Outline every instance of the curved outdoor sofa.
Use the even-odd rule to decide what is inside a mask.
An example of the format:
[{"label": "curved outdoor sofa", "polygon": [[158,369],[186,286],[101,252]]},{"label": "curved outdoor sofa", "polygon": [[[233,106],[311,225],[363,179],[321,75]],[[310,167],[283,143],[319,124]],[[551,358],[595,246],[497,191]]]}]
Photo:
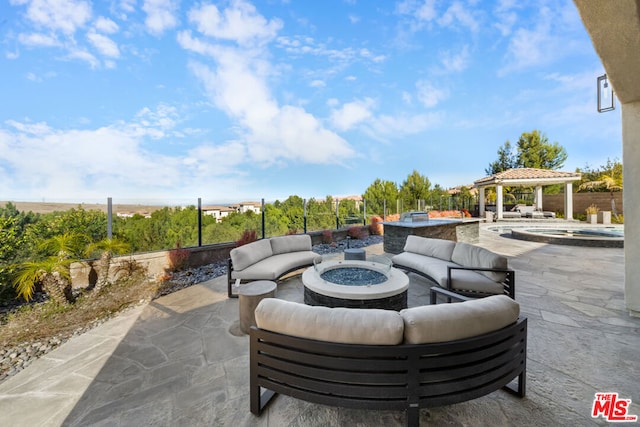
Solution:
[{"label": "curved outdoor sofa", "polygon": [[[480,397],[502,388],[524,398],[526,390],[526,359],[527,319],[519,316],[519,305],[507,296],[500,295],[458,303],[422,306],[396,312],[391,310],[335,308],[311,306],[271,298],[261,301],[255,311],[256,325],[250,329],[250,411],[258,416],[277,393],[316,403],[342,407],[366,409],[405,410],[407,425],[419,426],[419,409],[457,403]],[[509,384],[515,379],[517,384]]]},{"label": "curved outdoor sofa", "polygon": [[312,241],[310,235],[305,234],[301,235],[292,235],[273,237],[269,239],[262,239],[230,250],[230,257],[227,262],[228,298],[236,298],[237,294],[233,294],[233,285],[256,280],[270,280],[274,281],[291,272],[313,265],[314,260],[320,256],[312,251]]},{"label": "curved outdoor sofa", "polygon": [[471,297],[482,297],[493,295],[504,294],[515,300],[515,271],[509,268],[507,258],[481,247],[461,242],[410,235],[406,241],[403,252],[392,257],[393,266],[418,274],[430,280],[442,288],[459,294]]}]

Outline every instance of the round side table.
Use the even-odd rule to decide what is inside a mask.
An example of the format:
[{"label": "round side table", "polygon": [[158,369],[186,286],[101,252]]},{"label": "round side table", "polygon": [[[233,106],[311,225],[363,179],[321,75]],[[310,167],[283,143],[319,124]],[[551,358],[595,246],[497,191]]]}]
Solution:
[{"label": "round side table", "polygon": [[238,291],[239,303],[240,328],[243,333],[248,334],[250,327],[256,325],[255,318],[255,310],[258,304],[262,299],[267,298],[275,297],[277,285],[274,281],[259,280],[240,286]]}]

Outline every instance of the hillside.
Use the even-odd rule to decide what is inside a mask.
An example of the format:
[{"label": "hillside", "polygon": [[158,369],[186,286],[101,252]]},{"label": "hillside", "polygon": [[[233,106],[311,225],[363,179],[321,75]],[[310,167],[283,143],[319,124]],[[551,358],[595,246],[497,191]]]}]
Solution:
[{"label": "hillside", "polygon": [[[45,214],[57,211],[64,211],[81,206],[85,210],[98,210],[107,213],[107,204],[75,203],[32,202],[19,202],[11,201],[16,207],[20,211],[39,213]],[[163,207],[161,206],[142,205],[130,204],[117,204],[113,203],[112,208],[114,214],[123,213],[137,213],[142,215],[151,213]],[[0,201],[0,207],[4,207],[8,201]]]}]

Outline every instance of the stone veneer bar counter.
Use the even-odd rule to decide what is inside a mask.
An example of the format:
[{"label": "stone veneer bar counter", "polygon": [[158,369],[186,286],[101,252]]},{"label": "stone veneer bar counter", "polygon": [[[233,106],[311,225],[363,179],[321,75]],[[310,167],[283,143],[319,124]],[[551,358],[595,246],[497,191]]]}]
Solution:
[{"label": "stone veneer bar counter", "polygon": [[424,221],[405,221],[383,222],[384,228],[384,253],[398,254],[402,252],[408,235],[450,240],[474,244],[479,242],[479,219],[464,220],[454,219],[431,219]]}]

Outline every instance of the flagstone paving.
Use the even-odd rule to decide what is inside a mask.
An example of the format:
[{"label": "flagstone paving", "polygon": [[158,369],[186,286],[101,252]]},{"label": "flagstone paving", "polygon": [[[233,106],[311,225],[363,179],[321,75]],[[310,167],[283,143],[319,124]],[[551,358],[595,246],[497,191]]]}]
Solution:
[{"label": "flagstone paving", "polygon": [[[405,424],[404,412],[351,410],[317,405],[282,396],[277,397],[261,418],[249,413],[248,380],[248,337],[240,332],[238,322],[238,300],[226,298],[226,277],[219,278],[190,287],[129,310],[81,336],[75,337],[0,385],[0,424],[10,426],[337,426],[400,426]],[[509,257],[510,266],[516,270],[516,298],[529,321],[527,398],[519,399],[502,391],[465,403],[421,410],[422,425],[565,426],[608,425],[604,419],[590,417],[595,392],[618,392],[621,398],[633,399],[628,413],[640,415],[640,319],[630,317],[624,309],[623,278],[623,249],[570,247],[521,241],[503,237],[482,227],[480,245]],[[428,304],[428,281],[410,274],[409,306]],[[279,283],[277,297],[302,302],[302,287],[299,275]],[[382,254],[382,244],[366,248],[369,253]]]}]

